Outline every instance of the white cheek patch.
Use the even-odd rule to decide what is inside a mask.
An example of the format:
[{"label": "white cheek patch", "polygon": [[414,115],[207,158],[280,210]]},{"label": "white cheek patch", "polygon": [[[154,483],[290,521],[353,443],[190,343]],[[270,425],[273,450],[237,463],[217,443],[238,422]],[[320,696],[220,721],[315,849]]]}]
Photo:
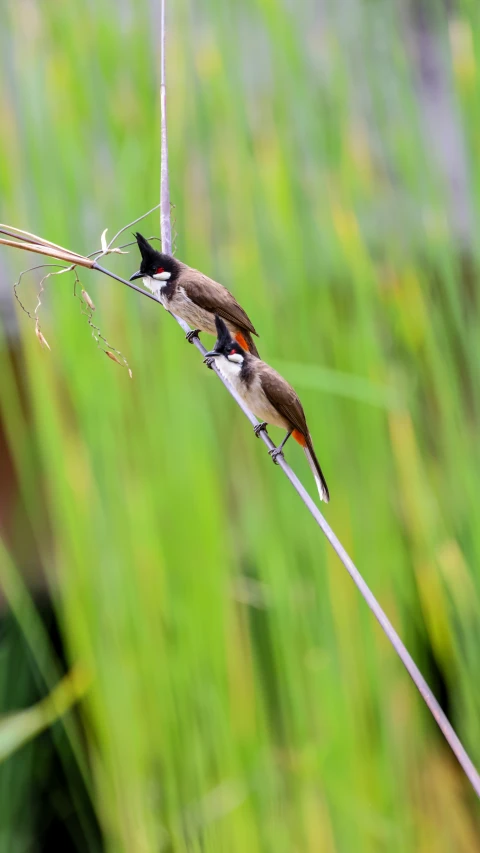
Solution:
[{"label": "white cheek patch", "polygon": [[161,281],[167,281],[171,278],[171,273],[166,271],[163,271],[152,276],[153,279]]},{"label": "white cheek patch", "polygon": [[228,356],[228,360],[235,363],[240,364],[243,362],[243,357],[240,353],[235,353]]}]

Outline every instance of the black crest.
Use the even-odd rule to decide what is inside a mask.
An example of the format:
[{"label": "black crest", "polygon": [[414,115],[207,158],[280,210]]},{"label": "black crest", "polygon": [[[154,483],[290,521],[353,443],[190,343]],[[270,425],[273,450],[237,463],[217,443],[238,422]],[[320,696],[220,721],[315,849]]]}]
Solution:
[{"label": "black crest", "polygon": [[233,352],[245,355],[245,350],[240,345],[232,336],[228,329],[227,325],[219,315],[215,314],[215,321],[217,332],[217,341],[214,350],[227,356]]},{"label": "black crest", "polygon": [[180,271],[180,265],[172,256],[158,251],[153,247],[144,236],[137,232],[135,236],[142,258],[140,272],[144,275],[153,275],[160,268],[171,273],[171,284],[177,278]]},{"label": "black crest", "polygon": [[152,263],[157,261],[157,257],[161,254],[156,250],[154,248],[143,235],[137,232],[134,235],[137,241],[138,247],[140,251],[142,256],[142,260],[146,262]]},{"label": "black crest", "polygon": [[232,344],[233,340],[225,322],[216,313],[215,318],[215,323],[217,331],[217,337],[216,348],[219,352],[229,348]]}]

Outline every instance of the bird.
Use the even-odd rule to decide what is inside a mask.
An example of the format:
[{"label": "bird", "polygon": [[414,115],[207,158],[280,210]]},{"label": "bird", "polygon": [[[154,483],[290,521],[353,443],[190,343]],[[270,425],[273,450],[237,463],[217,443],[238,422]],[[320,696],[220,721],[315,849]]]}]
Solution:
[{"label": "bird", "polygon": [[316,482],[320,498],[323,502],[329,502],[329,490],[315,453],[303,408],[299,398],[292,386],[273,368],[258,358],[253,358],[230,333],[227,326],[220,316],[215,315],[217,338],[213,351],[206,353],[204,360],[211,367],[214,361],[220,371],[228,380],[248,407],[261,421],[253,428],[257,436],[270,424],[286,429],[287,434],[279,446],[269,451],[275,463],[282,453],[286,442],[291,435],[303,448]]},{"label": "bird", "polygon": [[135,236],[142,258],[140,269],[130,277],[130,281],[141,278],[145,286],[155,294],[167,310],[195,327],[185,336],[190,342],[202,332],[216,334],[215,315],[220,316],[226,323],[229,330],[241,347],[257,358],[259,354],[251,335],[259,336],[248,316],[232,295],[224,286],[172,256],[158,251],[139,232]]}]

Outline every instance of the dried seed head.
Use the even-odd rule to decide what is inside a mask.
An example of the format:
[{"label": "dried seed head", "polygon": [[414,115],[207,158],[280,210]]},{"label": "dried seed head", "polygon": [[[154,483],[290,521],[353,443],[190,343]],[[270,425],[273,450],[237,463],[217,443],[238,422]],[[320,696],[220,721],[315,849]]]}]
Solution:
[{"label": "dried seed head", "polygon": [[40,329],[37,322],[35,329],[35,332],[38,339],[42,347],[45,347],[50,350],[51,349],[46,339],[40,330]]},{"label": "dried seed head", "polygon": [[133,374],[131,369],[129,368],[128,367],[128,372],[130,379],[133,379]]},{"label": "dried seed head", "polygon": [[123,366],[122,362],[115,356],[115,354],[108,350],[104,350],[105,354],[113,361],[121,366]]},{"label": "dried seed head", "polygon": [[87,292],[83,289],[82,288],[81,295],[81,296],[83,300],[88,306],[91,310],[91,311],[95,311],[95,306],[91,298]]}]

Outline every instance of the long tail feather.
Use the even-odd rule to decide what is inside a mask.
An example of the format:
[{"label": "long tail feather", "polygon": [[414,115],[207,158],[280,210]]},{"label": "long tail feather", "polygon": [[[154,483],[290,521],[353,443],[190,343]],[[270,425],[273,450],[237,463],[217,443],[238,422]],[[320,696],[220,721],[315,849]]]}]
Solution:
[{"label": "long tail feather", "polygon": [[329,493],[327,485],[321,469],[310,441],[308,445],[303,448],[316,482],[320,499],[321,500],[327,503],[329,502]]}]

